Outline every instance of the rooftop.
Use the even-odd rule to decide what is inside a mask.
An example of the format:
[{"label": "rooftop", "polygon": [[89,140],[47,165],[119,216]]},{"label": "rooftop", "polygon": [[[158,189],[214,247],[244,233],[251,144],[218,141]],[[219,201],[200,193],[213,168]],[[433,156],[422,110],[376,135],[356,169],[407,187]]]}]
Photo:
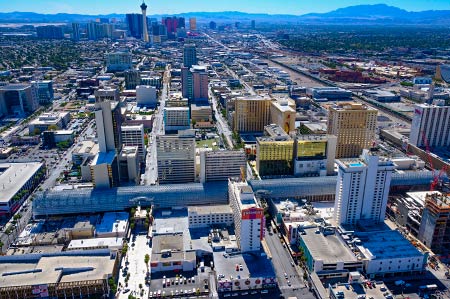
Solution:
[{"label": "rooftop", "polygon": [[0,90],[17,90],[23,90],[31,86],[32,85],[26,84],[7,84],[9,85],[1,86],[0,85]]},{"label": "rooftop", "polygon": [[228,205],[212,205],[208,206],[189,206],[188,209],[188,213],[189,215],[193,214],[198,215],[219,214],[228,213],[232,213],[232,208]]},{"label": "rooftop", "polygon": [[[276,277],[271,263],[267,256],[263,256],[256,254],[233,254],[224,256],[224,251],[221,252],[214,252],[214,263],[216,272],[219,276],[221,274],[225,276],[224,278],[218,279],[223,281],[226,280],[230,281],[232,276],[234,279],[238,278],[238,274],[242,280],[250,277],[253,278]],[[242,265],[242,270],[236,272],[236,264]]]},{"label": "rooftop", "polygon": [[350,249],[345,243],[339,236],[335,234],[329,235],[325,235],[321,233],[317,233],[318,229],[317,227],[313,228],[308,228],[304,229],[305,234],[301,235],[303,241],[314,259],[315,260],[321,260],[325,263],[350,262],[357,262],[357,258]]},{"label": "rooftop", "polygon": [[351,283],[353,284],[345,283],[341,283],[339,284],[331,285],[331,290],[336,298],[345,299],[373,298],[387,298],[383,295],[388,290],[384,283],[377,283],[377,288],[372,288],[364,287],[363,284],[357,283]]},{"label": "rooftop", "polygon": [[348,102],[346,103],[340,103],[336,105],[331,106],[330,110],[331,109],[337,111],[364,111],[362,110],[368,111],[372,111],[376,112],[377,111],[376,109],[365,105],[360,103],[352,102]]},{"label": "rooftop", "polygon": [[109,151],[107,152],[98,152],[98,153],[94,158],[91,163],[91,165],[111,164],[112,164],[116,156],[116,152],[114,151]]},{"label": "rooftop", "polygon": [[99,149],[99,145],[92,141],[84,140],[86,141],[83,141],[79,144],[74,152],[74,153],[79,154],[85,154],[89,153],[94,154],[98,153]]},{"label": "rooftop", "polygon": [[0,202],[9,202],[11,199],[23,186],[40,168],[44,164],[37,162],[31,162],[29,163],[0,163]]},{"label": "rooftop", "polygon": [[139,131],[143,130],[143,126],[142,124],[140,125],[127,125],[121,126],[121,130],[122,132],[127,131]]},{"label": "rooftop", "polygon": [[115,260],[110,257],[109,250],[100,250],[93,252],[74,252],[68,253],[66,252],[54,254],[35,254],[15,256],[6,256],[0,257],[0,287],[6,287],[43,284],[51,284],[59,282],[72,282],[92,280],[103,279],[112,274]]},{"label": "rooftop", "polygon": [[74,240],[70,241],[69,246],[68,244],[67,250],[85,249],[100,248],[118,248],[122,247],[123,242],[123,238],[119,238],[113,237],[111,238],[100,238],[82,239]]},{"label": "rooftop", "polygon": [[128,224],[128,213],[124,212],[111,212],[109,213],[105,213],[101,220],[101,222],[97,225],[96,226],[96,234],[99,234],[113,232],[125,232]]},{"label": "rooftop", "polygon": [[398,258],[417,257],[421,257],[424,255],[416,248],[399,232],[395,230],[385,229],[373,231],[361,232],[354,233],[361,241],[362,245],[358,247],[367,259],[387,259]]}]

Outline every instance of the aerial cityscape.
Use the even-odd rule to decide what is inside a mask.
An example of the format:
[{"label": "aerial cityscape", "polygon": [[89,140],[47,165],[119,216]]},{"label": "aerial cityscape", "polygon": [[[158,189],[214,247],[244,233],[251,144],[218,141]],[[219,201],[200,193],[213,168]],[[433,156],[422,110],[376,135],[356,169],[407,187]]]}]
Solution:
[{"label": "aerial cityscape", "polygon": [[350,0],[335,2],[258,1],[217,3],[173,1],[33,1],[18,0],[0,4],[0,299],[57,298],[87,298],[134,299],[138,298],[363,299],[450,299],[450,10],[447,2],[418,0],[377,2]]}]

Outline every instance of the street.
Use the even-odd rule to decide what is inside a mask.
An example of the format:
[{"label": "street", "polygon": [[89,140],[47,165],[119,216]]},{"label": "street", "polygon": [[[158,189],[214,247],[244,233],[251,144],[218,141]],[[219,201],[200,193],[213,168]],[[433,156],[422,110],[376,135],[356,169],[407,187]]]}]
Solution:
[{"label": "street", "polygon": [[[280,238],[274,233],[266,233],[265,239],[272,255],[272,259],[280,290],[282,294],[286,298],[293,296],[305,299],[314,298],[313,294],[308,289],[302,279],[303,273],[299,266],[296,265],[292,266],[293,260],[286,248],[284,248]],[[287,280],[285,277],[285,272],[287,275]],[[288,284],[288,279],[290,282],[290,287]]]},{"label": "street", "polygon": [[141,177],[141,185],[152,185],[156,184],[158,177],[157,159],[156,136],[160,135],[164,135],[164,122],[163,124],[165,103],[168,97],[170,77],[170,68],[169,66],[164,74],[163,86],[160,99],[159,106],[157,111],[154,115],[153,124],[153,128],[151,134],[149,134],[149,143],[147,151],[146,163],[145,172]]}]

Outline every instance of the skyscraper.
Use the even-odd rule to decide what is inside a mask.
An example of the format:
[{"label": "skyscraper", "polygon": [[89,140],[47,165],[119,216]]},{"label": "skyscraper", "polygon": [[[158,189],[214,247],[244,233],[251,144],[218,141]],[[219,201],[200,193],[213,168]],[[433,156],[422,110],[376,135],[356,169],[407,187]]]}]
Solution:
[{"label": "skyscraper", "polygon": [[38,38],[49,39],[63,39],[64,37],[64,32],[62,27],[58,26],[50,25],[46,25],[48,26],[40,26],[36,28]]},{"label": "skyscraper", "polygon": [[251,23],[251,29],[255,29],[256,28],[256,24],[255,20],[252,20]]},{"label": "skyscraper", "polygon": [[341,103],[329,108],[328,127],[327,129],[329,134],[337,136],[337,143],[336,158],[350,158],[359,156],[363,149],[369,148],[375,139],[377,116],[378,111],[375,109],[359,103]]},{"label": "skyscraper", "polygon": [[216,22],[212,21],[209,23],[209,28],[213,30],[214,30],[218,27],[217,26]]},{"label": "skyscraper", "polygon": [[365,149],[360,158],[354,159],[340,159],[336,160],[338,167],[338,179],[336,187],[336,193],[334,211],[334,219],[338,225],[343,224],[354,225],[361,220],[367,220],[379,223],[384,221],[391,180],[391,175],[395,168],[395,164],[391,161],[377,156],[377,150],[373,149],[369,150]]},{"label": "skyscraper", "polygon": [[183,55],[183,63],[185,67],[192,67],[193,65],[197,65],[197,59],[196,48],[195,44],[187,44],[184,46]]},{"label": "skyscraper", "polygon": [[157,136],[157,150],[158,178],[160,184],[173,183],[185,183],[194,182],[196,174],[195,167],[195,135],[188,132],[189,131],[184,132],[180,131],[178,136],[170,135]]},{"label": "skyscraper", "polygon": [[80,24],[78,23],[72,23],[72,40],[75,41],[79,41],[80,39]]},{"label": "skyscraper", "polygon": [[141,14],[126,14],[126,21],[128,28],[128,32],[129,36],[131,36],[137,39],[141,39],[143,35],[143,18]]},{"label": "skyscraper", "polygon": [[116,149],[116,144],[119,145],[119,141],[115,141],[115,132],[112,107],[111,105],[115,103],[111,101],[115,97],[116,90],[96,90],[95,93],[96,100],[95,107],[95,115],[97,131],[99,147],[100,152],[104,152],[113,151]]},{"label": "skyscraper", "polygon": [[179,18],[174,16],[172,17],[167,17],[162,19],[162,23],[166,26],[167,30],[167,36],[169,39],[173,39],[176,37],[177,29],[185,28],[185,19],[181,17]]},{"label": "skyscraper", "polygon": [[182,95],[186,98],[197,103],[208,103],[208,75],[204,66],[193,65],[191,68],[185,67],[182,68]]},{"label": "skyscraper", "polygon": [[191,17],[189,20],[190,30],[192,31],[196,31],[197,29],[197,24],[196,19],[195,17]]},{"label": "skyscraper", "polygon": [[118,161],[118,154],[122,146],[120,130],[121,124],[121,119],[119,97],[119,93],[117,89],[107,89],[103,90],[95,90],[95,96],[96,100],[95,107],[95,116],[97,131],[97,135],[99,147],[99,152],[89,164],[93,183],[96,188],[109,188],[118,186],[120,179]]},{"label": "skyscraper", "polygon": [[149,42],[149,38],[147,25],[147,21],[146,12],[147,6],[144,1],[143,1],[140,7],[141,7],[142,12],[143,26],[143,31],[142,29],[143,35],[143,41],[147,43]]},{"label": "skyscraper", "polygon": [[439,106],[424,104],[419,104],[414,106],[414,114],[411,127],[410,140],[411,144],[421,147],[428,145],[434,147],[446,147],[450,146],[450,106]]},{"label": "skyscraper", "polygon": [[272,101],[269,97],[253,96],[251,97],[243,97],[235,99],[235,109],[233,126],[233,130],[237,132],[264,132],[264,127],[270,124],[270,106]]}]

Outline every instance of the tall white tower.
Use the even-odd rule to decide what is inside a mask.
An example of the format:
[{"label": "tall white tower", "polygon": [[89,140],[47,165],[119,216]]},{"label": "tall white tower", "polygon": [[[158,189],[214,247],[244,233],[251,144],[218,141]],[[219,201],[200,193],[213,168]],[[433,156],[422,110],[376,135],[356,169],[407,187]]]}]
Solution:
[{"label": "tall white tower", "polygon": [[363,153],[359,159],[341,159],[335,160],[339,167],[335,203],[334,218],[337,224],[355,225],[360,220],[370,220],[379,223],[384,221],[386,208],[391,180],[391,176],[395,168],[395,164],[390,160],[379,157],[376,151],[372,150],[364,149]]},{"label": "tall white tower", "polygon": [[144,1],[143,2],[140,7],[141,7],[142,12],[143,24],[143,41],[145,42],[149,42],[148,30],[147,25],[147,18],[146,14],[147,6]]}]

